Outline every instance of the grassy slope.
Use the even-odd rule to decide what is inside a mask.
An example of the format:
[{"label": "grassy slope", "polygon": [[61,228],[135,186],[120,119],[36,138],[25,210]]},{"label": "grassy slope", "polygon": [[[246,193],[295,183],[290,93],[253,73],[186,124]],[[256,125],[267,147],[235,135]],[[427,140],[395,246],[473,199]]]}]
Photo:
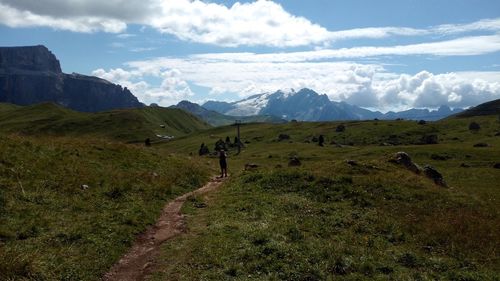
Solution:
[{"label": "grassy slope", "polygon": [[[233,154],[229,160],[229,168],[234,177],[217,195],[210,198],[193,198],[184,210],[190,214],[189,225],[191,233],[165,244],[161,271],[152,276],[154,280],[174,279],[189,280],[209,279],[310,280],[338,279],[343,280],[498,280],[500,236],[498,230],[500,223],[498,182],[500,178],[500,170],[492,168],[500,157],[500,137],[494,135],[500,131],[500,125],[495,115],[465,119],[452,119],[421,125],[408,121],[348,122],[344,134],[333,131],[339,123],[293,123],[282,125],[246,125],[242,127],[242,139],[251,141],[239,157]],[[407,151],[419,165],[430,164],[442,172],[450,188],[439,188],[430,180],[389,163],[387,158],[396,151]],[[211,144],[227,135],[234,136],[234,126],[214,129],[182,139],[183,153],[195,152],[201,142]],[[332,140],[342,143],[353,142],[354,146],[338,147],[334,145],[319,146],[304,141],[320,134],[325,135],[328,143]],[[438,145],[416,145],[424,134],[437,134],[440,140]],[[297,154],[304,164],[299,168],[286,168],[289,156]],[[241,172],[244,163],[257,163],[261,167],[255,172]],[[401,146],[378,146],[395,134]],[[483,127],[479,132],[469,132],[468,125],[473,119]],[[288,133],[291,137],[291,142],[276,142],[279,133]],[[179,151],[176,142],[164,144],[166,150]],[[486,142],[492,146],[484,148],[472,147],[476,142]],[[359,166],[351,166],[346,163],[347,158],[358,161]],[[436,155],[442,156],[448,160],[436,160]],[[459,167],[463,163],[470,168]]]},{"label": "grassy slope", "polygon": [[[137,109],[116,110],[107,112],[91,113],[76,112],[50,103],[44,103],[31,106],[19,107],[6,104],[0,104],[0,131],[9,133],[18,132],[30,135],[52,135],[79,136],[84,135],[131,142],[142,141],[147,138],[156,139],[156,135],[180,136],[211,127],[197,118],[179,109],[155,108],[148,107]],[[165,129],[159,126],[165,124]]]},{"label": "grassy slope", "polygon": [[[131,244],[135,236],[156,220],[165,202],[172,198],[202,185],[207,180],[208,170],[206,166],[185,158],[169,156],[149,148],[95,140],[85,138],[21,137],[0,135],[0,280],[98,280],[127,249]],[[81,185],[88,185],[87,190]]]}]

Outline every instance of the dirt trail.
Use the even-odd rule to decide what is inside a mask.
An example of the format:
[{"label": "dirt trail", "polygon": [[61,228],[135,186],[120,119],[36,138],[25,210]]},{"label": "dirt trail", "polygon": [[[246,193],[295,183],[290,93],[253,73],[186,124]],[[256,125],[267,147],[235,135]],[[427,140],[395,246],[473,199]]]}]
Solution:
[{"label": "dirt trail", "polygon": [[102,280],[109,281],[133,281],[142,280],[153,271],[155,261],[159,253],[160,245],[165,241],[185,231],[186,230],[184,217],[181,213],[181,209],[188,196],[205,194],[215,189],[220,186],[224,179],[216,178],[212,178],[206,185],[194,191],[185,194],[168,203],[164,208],[160,217],[155,225],[148,228],[144,233],[139,236],[130,250],[104,276]]}]

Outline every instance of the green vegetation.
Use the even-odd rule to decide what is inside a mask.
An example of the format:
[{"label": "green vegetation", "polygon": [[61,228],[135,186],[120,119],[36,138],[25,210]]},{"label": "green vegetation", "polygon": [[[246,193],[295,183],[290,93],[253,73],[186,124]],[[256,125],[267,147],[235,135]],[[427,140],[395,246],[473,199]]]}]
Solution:
[{"label": "green vegetation", "polygon": [[210,126],[194,116],[179,109],[175,109],[155,107],[148,107],[133,109],[116,110],[107,112],[89,113],[76,112],[51,103],[44,103],[35,105],[22,107],[5,104],[0,104],[0,132],[9,133],[19,133],[31,135],[71,136],[78,137],[83,135],[98,138],[105,138],[125,142],[142,142],[147,138],[162,140],[155,135],[179,137],[193,132],[210,128]]},{"label": "green vegetation", "polygon": [[[500,216],[500,170],[493,167],[500,161],[500,122],[497,115],[449,119],[422,124],[412,121],[294,122],[283,124],[242,124],[241,135],[245,146],[238,156],[232,147],[229,159],[230,180],[219,190],[206,196],[191,197],[183,207],[188,219],[188,232],[165,243],[157,270],[149,279],[158,280],[499,280]],[[98,280],[130,246],[136,236],[156,220],[163,205],[176,196],[200,186],[216,171],[218,159],[213,156],[195,157],[202,142],[213,152],[216,140],[234,139],[236,131],[234,126],[212,128],[181,110],[150,108],[94,113],[79,113],[49,104],[26,107],[0,104],[0,280]],[[447,188],[435,185],[433,181],[387,160],[398,151],[406,151],[419,166],[429,164],[443,174]],[[155,142],[149,147],[124,143],[144,140],[157,134],[177,136],[171,142]],[[295,155],[301,160],[301,167],[288,167],[288,160]],[[257,164],[257,169],[243,171],[246,163]],[[335,132],[340,123],[346,126],[344,132]],[[317,142],[320,135],[325,137],[323,148]],[[480,128],[471,130],[470,122],[476,122]],[[279,134],[287,134],[289,138],[278,139]]]},{"label": "green vegetation", "polygon": [[[500,155],[500,125],[495,115],[470,118],[451,119],[420,125],[413,121],[379,121],[345,122],[346,132],[334,132],[340,122],[312,123],[292,123],[281,125],[250,124],[242,126],[242,141],[249,140],[240,156],[232,154],[229,160],[229,170],[233,177],[218,193],[209,197],[193,198],[184,208],[188,214],[190,233],[165,243],[160,270],[152,276],[152,280],[223,280],[227,279],[290,280],[498,280],[500,264],[498,253],[500,242],[498,227],[500,223],[498,182],[500,178],[500,170],[493,168]],[[406,151],[418,165],[431,164],[442,173],[449,187],[445,188],[435,185],[431,180],[387,161],[396,151]],[[234,136],[234,126],[213,129],[183,138],[181,153],[195,152],[201,142],[212,145],[217,139]],[[287,167],[288,158],[296,154],[302,162],[302,167]],[[437,134],[438,144],[426,145],[421,144],[425,135]],[[323,148],[311,140],[321,134],[325,136],[327,145]],[[254,163],[261,166],[254,171],[242,171],[245,163]],[[473,120],[482,126],[479,131],[470,131],[468,127]],[[162,145],[164,149],[180,151],[175,142]],[[278,134],[289,134],[290,140],[278,141]],[[488,147],[473,147],[478,142],[488,143]],[[355,164],[348,164],[346,160],[353,160]]]},{"label": "green vegetation", "polygon": [[185,158],[170,156],[164,153],[144,147],[88,139],[83,137],[75,138],[0,136],[0,280],[97,280],[125,253],[137,234],[141,233],[149,225],[155,222],[165,202],[177,196],[200,186],[207,180],[209,174],[206,166]]}]

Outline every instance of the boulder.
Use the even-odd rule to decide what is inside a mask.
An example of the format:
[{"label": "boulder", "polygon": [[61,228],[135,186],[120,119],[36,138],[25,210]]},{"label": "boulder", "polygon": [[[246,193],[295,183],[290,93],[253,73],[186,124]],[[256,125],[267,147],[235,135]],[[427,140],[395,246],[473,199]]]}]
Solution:
[{"label": "boulder", "polygon": [[478,123],[473,121],[473,123],[472,121],[469,125],[469,130],[473,131],[477,131],[480,130],[481,127],[480,126]]},{"label": "boulder", "polygon": [[474,147],[488,147],[490,146],[486,143],[477,143],[472,146]]},{"label": "boulder", "polygon": [[423,144],[437,144],[438,142],[438,136],[435,134],[432,134],[428,135],[424,135],[421,140]]},{"label": "boulder", "polygon": [[358,166],[358,163],[354,160],[347,160],[346,163],[352,166]]},{"label": "boulder", "polygon": [[440,173],[434,168],[432,166],[426,165],[423,170],[425,176],[433,180],[435,184],[446,187],[447,186],[445,182],[441,173]]},{"label": "boulder", "polygon": [[346,128],[345,125],[341,124],[337,126],[335,131],[338,132],[344,132]]},{"label": "boulder", "polygon": [[291,156],[289,163],[288,161],[288,166],[291,167],[301,166],[301,162],[297,156],[293,156],[292,158]]},{"label": "boulder", "polygon": [[290,136],[286,134],[279,134],[278,139],[278,141],[289,140],[290,138]]},{"label": "boulder", "polygon": [[412,161],[410,156],[407,153],[403,152],[397,152],[389,161],[403,166],[409,170],[419,174],[421,171],[420,167]]},{"label": "boulder", "polygon": [[259,166],[258,164],[252,163],[247,163],[246,165],[245,163],[244,170],[253,170],[258,168]]}]

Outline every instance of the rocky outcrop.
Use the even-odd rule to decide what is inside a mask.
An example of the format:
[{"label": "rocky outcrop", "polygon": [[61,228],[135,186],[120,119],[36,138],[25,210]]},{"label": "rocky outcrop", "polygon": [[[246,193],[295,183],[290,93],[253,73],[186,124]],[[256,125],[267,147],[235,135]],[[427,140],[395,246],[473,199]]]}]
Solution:
[{"label": "rocky outcrop", "polygon": [[45,102],[53,102],[78,111],[93,112],[121,108],[130,108],[143,106],[128,89],[99,78],[77,74],[66,74],[62,73],[59,61],[45,46],[32,46],[28,47],[0,47],[0,102],[5,102],[22,105],[27,105]]}]

